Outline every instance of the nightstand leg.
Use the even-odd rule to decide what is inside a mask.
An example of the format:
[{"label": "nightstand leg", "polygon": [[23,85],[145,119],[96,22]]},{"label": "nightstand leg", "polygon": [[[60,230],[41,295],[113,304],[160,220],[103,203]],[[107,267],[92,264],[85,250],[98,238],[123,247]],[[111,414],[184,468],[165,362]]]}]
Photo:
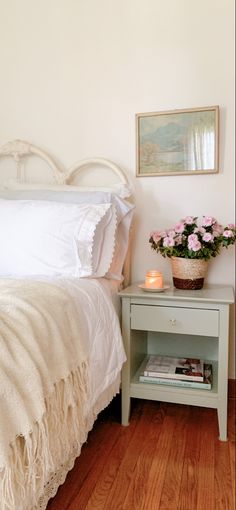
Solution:
[{"label": "nightstand leg", "polygon": [[219,439],[222,441],[227,441],[227,412],[228,390],[228,347],[229,325],[229,307],[222,305],[221,308],[219,331],[219,348],[218,379],[218,412],[219,434]]},{"label": "nightstand leg", "polygon": [[126,393],[125,390],[122,390],[122,417],[121,422],[123,426],[127,426],[129,425],[130,411],[130,399],[129,395],[125,394]]},{"label": "nightstand leg", "polygon": [[226,405],[226,409],[219,409],[217,410],[219,429],[219,440],[223,441],[227,441],[227,407]]},{"label": "nightstand leg", "polygon": [[123,368],[122,375],[121,399],[121,413],[122,413],[121,417],[121,421],[122,425],[126,426],[129,425],[130,411],[130,393],[129,389],[130,385],[128,380],[127,379],[128,375],[128,371],[127,362],[126,362]]},{"label": "nightstand leg", "polygon": [[121,398],[122,396],[121,411],[122,412],[121,421],[122,425],[126,426],[129,425],[130,411],[130,342],[131,344],[130,337],[130,298],[122,298],[122,331],[124,346],[126,353],[127,359],[123,366],[122,371],[122,375]]}]

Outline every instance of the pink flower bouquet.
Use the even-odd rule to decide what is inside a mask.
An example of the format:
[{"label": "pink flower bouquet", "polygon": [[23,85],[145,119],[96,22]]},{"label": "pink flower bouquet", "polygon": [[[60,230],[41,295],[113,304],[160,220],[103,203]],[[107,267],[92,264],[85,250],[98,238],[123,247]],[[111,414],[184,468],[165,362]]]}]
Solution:
[{"label": "pink flower bouquet", "polygon": [[212,257],[216,257],[220,253],[220,249],[234,244],[236,239],[236,228],[234,224],[229,224],[225,227],[218,223],[216,219],[210,216],[194,217],[189,215],[177,223],[172,228],[165,230],[151,232],[149,240],[152,249],[159,253],[164,257],[178,257],[192,259],[199,259],[208,260]]}]

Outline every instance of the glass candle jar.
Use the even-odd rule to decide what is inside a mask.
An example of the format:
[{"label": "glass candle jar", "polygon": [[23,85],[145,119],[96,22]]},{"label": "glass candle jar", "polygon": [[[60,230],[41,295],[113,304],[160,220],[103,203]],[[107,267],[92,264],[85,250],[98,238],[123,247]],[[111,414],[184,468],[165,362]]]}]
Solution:
[{"label": "glass candle jar", "polygon": [[162,288],[163,286],[163,278],[162,273],[156,270],[148,270],[146,274],[145,283],[146,287],[153,288]]}]

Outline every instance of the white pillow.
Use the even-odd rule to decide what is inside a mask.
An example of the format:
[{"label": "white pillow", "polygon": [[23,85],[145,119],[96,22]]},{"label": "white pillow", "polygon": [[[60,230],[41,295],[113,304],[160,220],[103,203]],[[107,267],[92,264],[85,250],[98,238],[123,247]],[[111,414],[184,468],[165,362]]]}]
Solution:
[{"label": "white pillow", "polygon": [[132,221],[134,209],[134,205],[122,199],[115,194],[110,192],[98,191],[85,192],[71,191],[70,186],[66,186],[66,191],[67,192],[43,189],[7,190],[0,190],[0,198],[15,200],[40,200],[55,201],[65,203],[73,203],[78,204],[89,203],[94,204],[111,203],[115,206],[117,215],[117,226],[114,255],[112,262],[105,276],[110,279],[123,280],[122,271],[128,247],[130,226]]},{"label": "white pillow", "polygon": [[97,191],[114,193],[121,198],[126,198],[130,197],[132,193],[129,184],[124,183],[120,183],[114,184],[108,187],[90,186],[82,186],[76,185],[47,183],[43,184],[37,183],[24,183],[17,181],[13,179],[10,179],[3,184],[4,189],[15,190],[42,190],[61,191],[65,191],[90,192]]},{"label": "white pillow", "polygon": [[114,207],[111,203],[95,204],[73,204],[43,201],[7,200],[0,200],[0,274],[4,276],[13,275],[17,276],[30,275],[56,275],[86,277],[100,277],[104,276],[110,265],[113,255],[115,239],[116,221],[116,212]]}]

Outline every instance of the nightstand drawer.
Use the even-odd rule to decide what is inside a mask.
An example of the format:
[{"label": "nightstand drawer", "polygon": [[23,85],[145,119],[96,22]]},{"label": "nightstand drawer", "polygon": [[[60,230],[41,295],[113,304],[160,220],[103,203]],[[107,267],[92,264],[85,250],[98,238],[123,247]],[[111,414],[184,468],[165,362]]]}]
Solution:
[{"label": "nightstand drawer", "polygon": [[211,336],[218,336],[218,310],[216,310],[184,308],[147,305],[131,305],[131,329],[164,332],[170,332],[184,334]]}]

